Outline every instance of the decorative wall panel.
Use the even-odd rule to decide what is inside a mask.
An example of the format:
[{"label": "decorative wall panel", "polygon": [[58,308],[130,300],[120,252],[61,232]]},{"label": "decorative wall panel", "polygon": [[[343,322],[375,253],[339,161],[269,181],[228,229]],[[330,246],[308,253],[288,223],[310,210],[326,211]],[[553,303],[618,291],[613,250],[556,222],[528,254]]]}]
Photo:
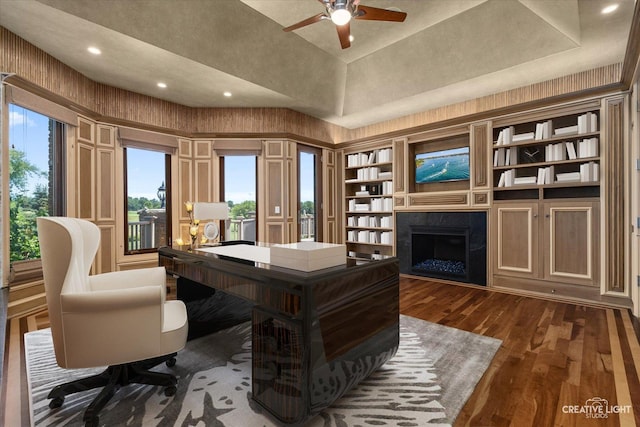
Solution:
[{"label": "decorative wall panel", "polygon": [[628,97],[616,97],[605,100],[604,111],[606,119],[606,132],[604,136],[604,145],[606,152],[602,153],[604,163],[601,167],[605,174],[603,192],[605,196],[605,202],[603,219],[605,223],[605,261],[606,271],[604,281],[608,291],[619,292],[625,292],[625,273],[624,266],[628,255],[625,250],[625,242],[627,230],[624,217],[625,195],[624,179],[625,149],[625,131],[627,127],[625,121],[625,103]]},{"label": "decorative wall panel", "polygon": [[77,176],[76,180],[77,190],[77,210],[78,218],[88,219],[92,221],[95,219],[94,208],[95,195],[94,190],[94,146],[82,143],[77,143],[77,158]]},{"label": "decorative wall panel", "polygon": [[104,273],[116,271],[116,262],[115,264],[116,256],[115,252],[116,244],[116,229],[115,225],[100,225],[100,246],[96,258],[96,267],[97,273]]},{"label": "decorative wall panel", "polygon": [[393,160],[394,158],[393,170],[394,192],[402,193],[406,191],[406,181],[407,177],[406,164],[407,141],[404,139],[402,140],[397,140],[393,142]]},{"label": "decorative wall panel", "polygon": [[194,147],[194,158],[199,159],[210,159],[212,154],[211,141],[202,141],[197,140],[193,141]]},{"label": "decorative wall panel", "polygon": [[488,167],[489,163],[488,156],[488,152],[490,143],[489,135],[490,129],[488,123],[486,123],[472,125],[470,134],[471,138],[470,143],[470,151],[472,162],[472,187],[477,188],[485,188],[489,186],[489,176]]},{"label": "decorative wall panel", "polygon": [[115,170],[114,151],[111,149],[97,149],[97,196],[96,200],[97,204],[97,221],[115,221],[115,188],[114,183],[116,182],[114,174]]},{"label": "decorative wall panel", "polygon": [[95,123],[82,117],[78,117],[77,137],[78,141],[86,142],[93,144],[94,142],[94,129]]},{"label": "decorative wall panel", "polygon": [[267,216],[270,220],[276,218],[284,219],[283,206],[283,193],[282,188],[284,180],[283,160],[268,160],[266,163],[266,200]]},{"label": "decorative wall panel", "polygon": [[180,157],[191,158],[192,156],[192,145],[193,141],[185,139],[179,139],[178,141],[179,147],[178,152]]},{"label": "decorative wall panel", "polygon": [[180,220],[188,220],[189,218],[184,204],[188,201],[193,201],[192,180],[192,164],[191,160],[185,159],[179,159],[179,166],[178,170],[179,178],[178,188],[179,188],[178,196],[176,199],[179,204],[179,216]]},{"label": "decorative wall panel", "polygon": [[265,141],[265,152],[266,158],[283,158],[284,152],[283,141]]},{"label": "decorative wall panel", "polygon": [[96,131],[97,141],[97,146],[109,147],[114,148],[115,136],[114,128],[110,126],[106,126],[98,124],[96,125],[97,133]]},{"label": "decorative wall panel", "polygon": [[195,196],[194,201],[207,202],[212,201],[211,192],[211,188],[213,181],[211,173],[211,164],[210,160],[195,160]]},{"label": "decorative wall panel", "polygon": [[460,194],[455,194],[419,195],[412,194],[408,196],[409,203],[409,207],[428,206],[463,206],[468,204],[468,193],[462,193]]}]

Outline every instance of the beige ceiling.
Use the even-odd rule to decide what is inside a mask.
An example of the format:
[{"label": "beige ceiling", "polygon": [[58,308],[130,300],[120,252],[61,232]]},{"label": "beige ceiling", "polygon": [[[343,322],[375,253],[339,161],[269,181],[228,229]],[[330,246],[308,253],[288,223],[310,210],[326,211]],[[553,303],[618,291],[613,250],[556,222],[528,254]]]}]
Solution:
[{"label": "beige ceiling", "polygon": [[[95,81],[194,107],[288,107],[349,128],[353,128],[617,62],[623,61],[635,0],[360,0],[365,5],[404,11],[408,15],[404,24],[356,20],[350,25],[354,40],[350,49],[341,50],[334,24],[325,20],[286,34],[281,29],[323,11],[322,3],[313,0],[0,0],[0,24]],[[600,9],[615,1],[621,5],[613,14],[603,15]],[[85,50],[90,44],[99,47],[103,54],[95,58]],[[161,80],[169,86],[160,90],[156,85]],[[234,93],[230,99],[223,96],[224,90]]]}]

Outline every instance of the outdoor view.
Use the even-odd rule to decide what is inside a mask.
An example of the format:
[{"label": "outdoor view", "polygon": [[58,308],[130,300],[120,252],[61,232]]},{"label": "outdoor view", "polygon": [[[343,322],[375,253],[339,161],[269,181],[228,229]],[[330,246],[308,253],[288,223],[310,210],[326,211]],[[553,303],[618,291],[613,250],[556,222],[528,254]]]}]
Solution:
[{"label": "outdoor view", "polygon": [[[61,163],[54,160],[56,145],[62,148],[62,141],[55,143],[57,125],[61,129],[62,125],[42,115],[18,106],[9,105],[9,155],[10,169],[9,184],[10,206],[10,258],[11,262],[40,258],[40,253],[37,236],[36,221],[37,216],[64,215],[62,200],[57,200],[58,206],[54,206],[57,185],[55,175],[59,175],[57,182],[62,183],[63,172],[53,168],[62,168]],[[165,153],[132,148],[126,148],[127,172],[127,246],[128,252],[153,248],[166,244],[165,203]],[[256,156],[225,156],[225,199],[230,208],[226,240],[241,239],[256,240]],[[314,239],[314,172],[313,155],[302,156],[300,165],[301,239]]]},{"label": "outdoor view", "polygon": [[226,240],[256,240],[256,156],[224,156],[224,181],[225,185],[224,192],[225,200],[230,207],[229,218],[227,225],[228,231],[225,237]]},{"label": "outdoor view", "polygon": [[300,152],[299,161],[300,178],[299,187],[300,213],[299,211],[300,223],[300,240],[315,240],[315,210],[314,206],[315,174],[315,158],[314,154],[304,152]]},{"label": "outdoor view", "polygon": [[166,198],[165,181],[166,174],[165,163],[166,153],[128,147],[126,151],[127,173],[127,230],[128,252],[152,249],[168,244],[167,237],[166,207],[165,202]]},{"label": "outdoor view", "polygon": [[53,215],[55,211],[51,202],[54,188],[55,175],[53,170],[55,162],[49,160],[54,154],[56,122],[47,117],[21,107],[9,104],[9,187],[10,209],[10,262],[41,258],[36,227],[36,217]]}]

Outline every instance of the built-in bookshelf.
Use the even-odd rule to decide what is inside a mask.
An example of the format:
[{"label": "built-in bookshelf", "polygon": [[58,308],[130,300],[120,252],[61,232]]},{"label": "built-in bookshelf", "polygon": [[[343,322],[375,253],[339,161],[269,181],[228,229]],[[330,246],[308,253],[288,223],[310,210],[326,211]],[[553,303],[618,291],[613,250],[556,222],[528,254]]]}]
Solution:
[{"label": "built-in bookshelf", "polygon": [[493,131],[493,202],[491,225],[493,245],[493,286],[574,297],[597,294],[600,284],[600,248],[601,131],[599,102],[579,105],[568,105],[551,110],[548,115],[543,112],[532,112],[522,116],[514,116],[514,121],[499,120]]},{"label": "built-in bookshelf", "polygon": [[493,159],[494,200],[535,199],[570,197],[598,197],[600,178],[600,138],[599,111],[595,110],[494,128]]},{"label": "built-in bookshelf", "polygon": [[345,240],[349,257],[359,259],[372,259],[393,255],[394,238],[393,195],[392,147],[383,147],[369,150],[345,154],[345,225],[346,233]]}]

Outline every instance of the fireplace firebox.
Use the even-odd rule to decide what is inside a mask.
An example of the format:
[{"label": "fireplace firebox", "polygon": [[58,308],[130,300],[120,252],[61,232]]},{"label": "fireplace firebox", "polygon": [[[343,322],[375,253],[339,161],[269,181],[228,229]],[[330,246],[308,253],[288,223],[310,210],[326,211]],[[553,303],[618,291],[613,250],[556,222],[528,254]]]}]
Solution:
[{"label": "fireplace firebox", "polygon": [[469,277],[468,271],[469,257],[469,229],[465,227],[443,227],[411,226],[411,271],[415,274],[426,274],[437,278],[468,281]]},{"label": "fireplace firebox", "polygon": [[487,258],[486,253],[487,231],[487,216],[485,211],[469,211],[465,212],[396,212],[396,254],[399,260],[401,273],[474,284],[485,286],[487,282]]}]

